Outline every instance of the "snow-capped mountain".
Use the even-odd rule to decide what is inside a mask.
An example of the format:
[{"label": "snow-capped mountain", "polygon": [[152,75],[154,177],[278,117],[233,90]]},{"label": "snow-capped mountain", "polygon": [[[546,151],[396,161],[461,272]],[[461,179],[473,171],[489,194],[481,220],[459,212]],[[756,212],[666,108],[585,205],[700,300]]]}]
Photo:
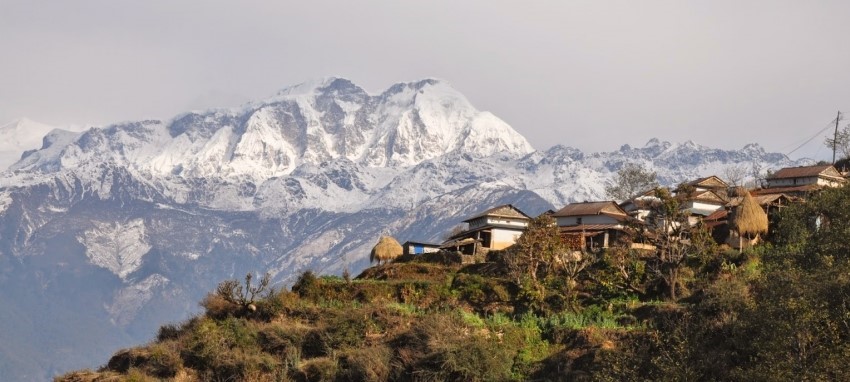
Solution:
[{"label": "snow-capped mountain", "polygon": [[[2,125],[0,125],[0,171],[7,169],[9,166],[21,159],[21,155],[29,151],[35,150],[42,146],[44,137],[50,132],[57,128],[37,122],[26,118],[22,118]],[[63,129],[69,132],[84,130],[80,127],[67,127]]]},{"label": "snow-capped mountain", "polygon": [[[369,248],[385,232],[404,240],[437,241],[465,217],[498,204],[513,203],[532,215],[574,201],[604,198],[604,184],[625,163],[638,161],[658,172],[661,181],[668,184],[703,175],[720,174],[727,165],[757,163],[766,169],[795,164],[782,154],[769,154],[755,144],[731,151],[706,148],[690,142],[675,144],[654,140],[639,148],[624,146],[616,152],[586,154],[574,148],[559,146],[536,152],[522,136],[493,114],[476,110],[463,95],[444,82],[432,79],[395,85],[378,94],[371,94],[345,79],[329,78],[286,88],[269,99],[232,109],[186,113],[171,120],[124,123],[78,132],[55,130],[45,133],[39,150],[27,152],[0,177],[0,303],[21,314],[0,318],[0,377],[45,380],[49,373],[77,367],[91,367],[117,348],[150,339],[159,324],[184,318],[197,310],[196,302],[222,279],[243,277],[246,272],[271,272],[280,285],[285,285],[305,269],[336,274],[347,268],[356,273],[367,265]],[[85,343],[92,349],[83,353],[71,350]],[[22,348],[34,356],[20,358]]]}]

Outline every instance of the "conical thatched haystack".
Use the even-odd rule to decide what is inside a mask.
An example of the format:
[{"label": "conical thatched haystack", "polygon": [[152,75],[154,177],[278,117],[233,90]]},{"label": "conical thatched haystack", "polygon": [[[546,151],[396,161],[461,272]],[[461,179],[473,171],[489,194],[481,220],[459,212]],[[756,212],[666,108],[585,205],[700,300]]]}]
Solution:
[{"label": "conical thatched haystack", "polygon": [[754,238],[760,234],[767,233],[768,229],[768,219],[767,215],[764,211],[752,197],[748,192],[744,192],[742,201],[736,210],[733,222],[733,227],[738,234],[741,240],[745,237]]},{"label": "conical thatched haystack", "polygon": [[389,261],[398,257],[403,253],[403,249],[396,239],[389,236],[382,236],[379,241],[372,250],[370,254],[370,262],[376,262],[380,264],[384,262]]}]

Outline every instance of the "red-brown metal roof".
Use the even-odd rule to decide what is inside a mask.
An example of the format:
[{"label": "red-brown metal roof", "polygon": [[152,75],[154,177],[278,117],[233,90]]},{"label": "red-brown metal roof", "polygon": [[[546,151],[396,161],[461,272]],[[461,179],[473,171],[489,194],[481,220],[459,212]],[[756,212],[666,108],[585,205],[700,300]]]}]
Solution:
[{"label": "red-brown metal roof", "polygon": [[468,222],[482,217],[489,216],[493,216],[513,218],[526,219],[532,219],[523,212],[517,208],[510,204],[502,205],[489,209],[463,221],[464,222]]},{"label": "red-brown metal roof", "polygon": [[555,217],[564,217],[581,216],[600,215],[602,214],[613,217],[626,217],[629,215],[613,201],[601,201],[597,202],[593,202],[573,203],[566,206],[552,215]]},{"label": "red-brown metal roof", "polygon": [[813,166],[791,167],[781,169],[774,173],[769,179],[782,179],[795,178],[812,177],[823,176],[843,179],[840,173],[831,165],[817,165]]}]

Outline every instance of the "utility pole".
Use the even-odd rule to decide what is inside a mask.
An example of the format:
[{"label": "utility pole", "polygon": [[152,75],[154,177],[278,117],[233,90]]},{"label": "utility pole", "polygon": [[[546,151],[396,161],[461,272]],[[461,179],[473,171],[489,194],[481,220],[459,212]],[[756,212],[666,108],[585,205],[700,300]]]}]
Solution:
[{"label": "utility pole", "polygon": [[841,113],[842,112],[838,111],[835,124],[835,128],[833,144],[833,157],[832,164],[834,165],[836,161],[837,136],[839,122],[841,119]]}]

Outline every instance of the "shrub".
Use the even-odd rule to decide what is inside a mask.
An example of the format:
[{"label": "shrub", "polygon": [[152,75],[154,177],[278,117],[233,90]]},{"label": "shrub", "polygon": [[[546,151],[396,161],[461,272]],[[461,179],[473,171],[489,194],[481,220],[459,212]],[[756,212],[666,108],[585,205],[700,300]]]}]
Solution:
[{"label": "shrub", "polygon": [[262,354],[257,341],[257,330],[256,326],[243,319],[229,317],[220,321],[216,321],[206,318],[199,321],[186,340],[181,356],[185,365],[199,371],[202,379],[234,379],[241,380],[249,372],[267,372],[279,366],[279,362],[267,354]]},{"label": "shrub", "polygon": [[302,359],[302,350],[305,334],[303,331],[288,327],[274,325],[265,328],[258,332],[258,343],[262,351],[273,355],[282,362],[283,368],[286,372],[295,372]]},{"label": "shrub", "polygon": [[458,274],[452,282],[452,289],[456,291],[459,299],[467,302],[479,312],[483,312],[488,310],[488,306],[492,304],[505,304],[509,302],[511,298],[510,294],[505,286],[497,279],[471,274]]},{"label": "shrub", "polygon": [[248,317],[263,321],[268,322],[284,314],[286,310],[294,305],[298,296],[290,292],[283,291],[269,296],[255,303],[256,311],[252,312]]},{"label": "shrub", "polygon": [[309,296],[314,295],[314,290],[315,286],[319,283],[319,280],[313,272],[308,270],[301,274],[291,288],[292,292],[297,293],[300,297],[304,298]]},{"label": "shrub", "polygon": [[457,338],[453,341],[442,343],[434,347],[415,367],[417,376],[421,376],[426,380],[465,381],[492,381],[510,379],[513,359],[517,349],[504,345],[493,336],[477,333]]},{"label": "shrub", "polygon": [[130,369],[136,368],[158,378],[173,378],[182,366],[182,361],[176,350],[164,344],[155,344],[145,348],[137,348],[121,350],[114,355],[107,364],[107,369],[122,373],[128,373]]},{"label": "shrub", "polygon": [[182,367],[182,361],[176,349],[167,343],[153,344],[149,347],[150,357],[147,363],[143,368],[147,373],[158,378],[173,378]]},{"label": "shrub", "polygon": [[336,360],[326,357],[319,357],[321,358],[316,358],[303,362],[301,366],[301,373],[306,381],[325,382],[335,381],[338,367]]},{"label": "shrub", "polygon": [[209,294],[202,300],[201,305],[205,310],[207,316],[216,319],[222,319],[231,316],[237,316],[242,311],[242,307],[237,304],[230,301],[217,294]]},{"label": "shrub", "polygon": [[379,346],[348,350],[341,355],[338,361],[339,371],[336,380],[357,381],[384,381],[388,379],[390,374],[390,364],[391,352],[389,348],[385,346]]},{"label": "shrub", "polygon": [[162,341],[178,339],[181,334],[181,331],[178,325],[171,324],[165,324],[159,328],[157,336],[157,341]]}]

